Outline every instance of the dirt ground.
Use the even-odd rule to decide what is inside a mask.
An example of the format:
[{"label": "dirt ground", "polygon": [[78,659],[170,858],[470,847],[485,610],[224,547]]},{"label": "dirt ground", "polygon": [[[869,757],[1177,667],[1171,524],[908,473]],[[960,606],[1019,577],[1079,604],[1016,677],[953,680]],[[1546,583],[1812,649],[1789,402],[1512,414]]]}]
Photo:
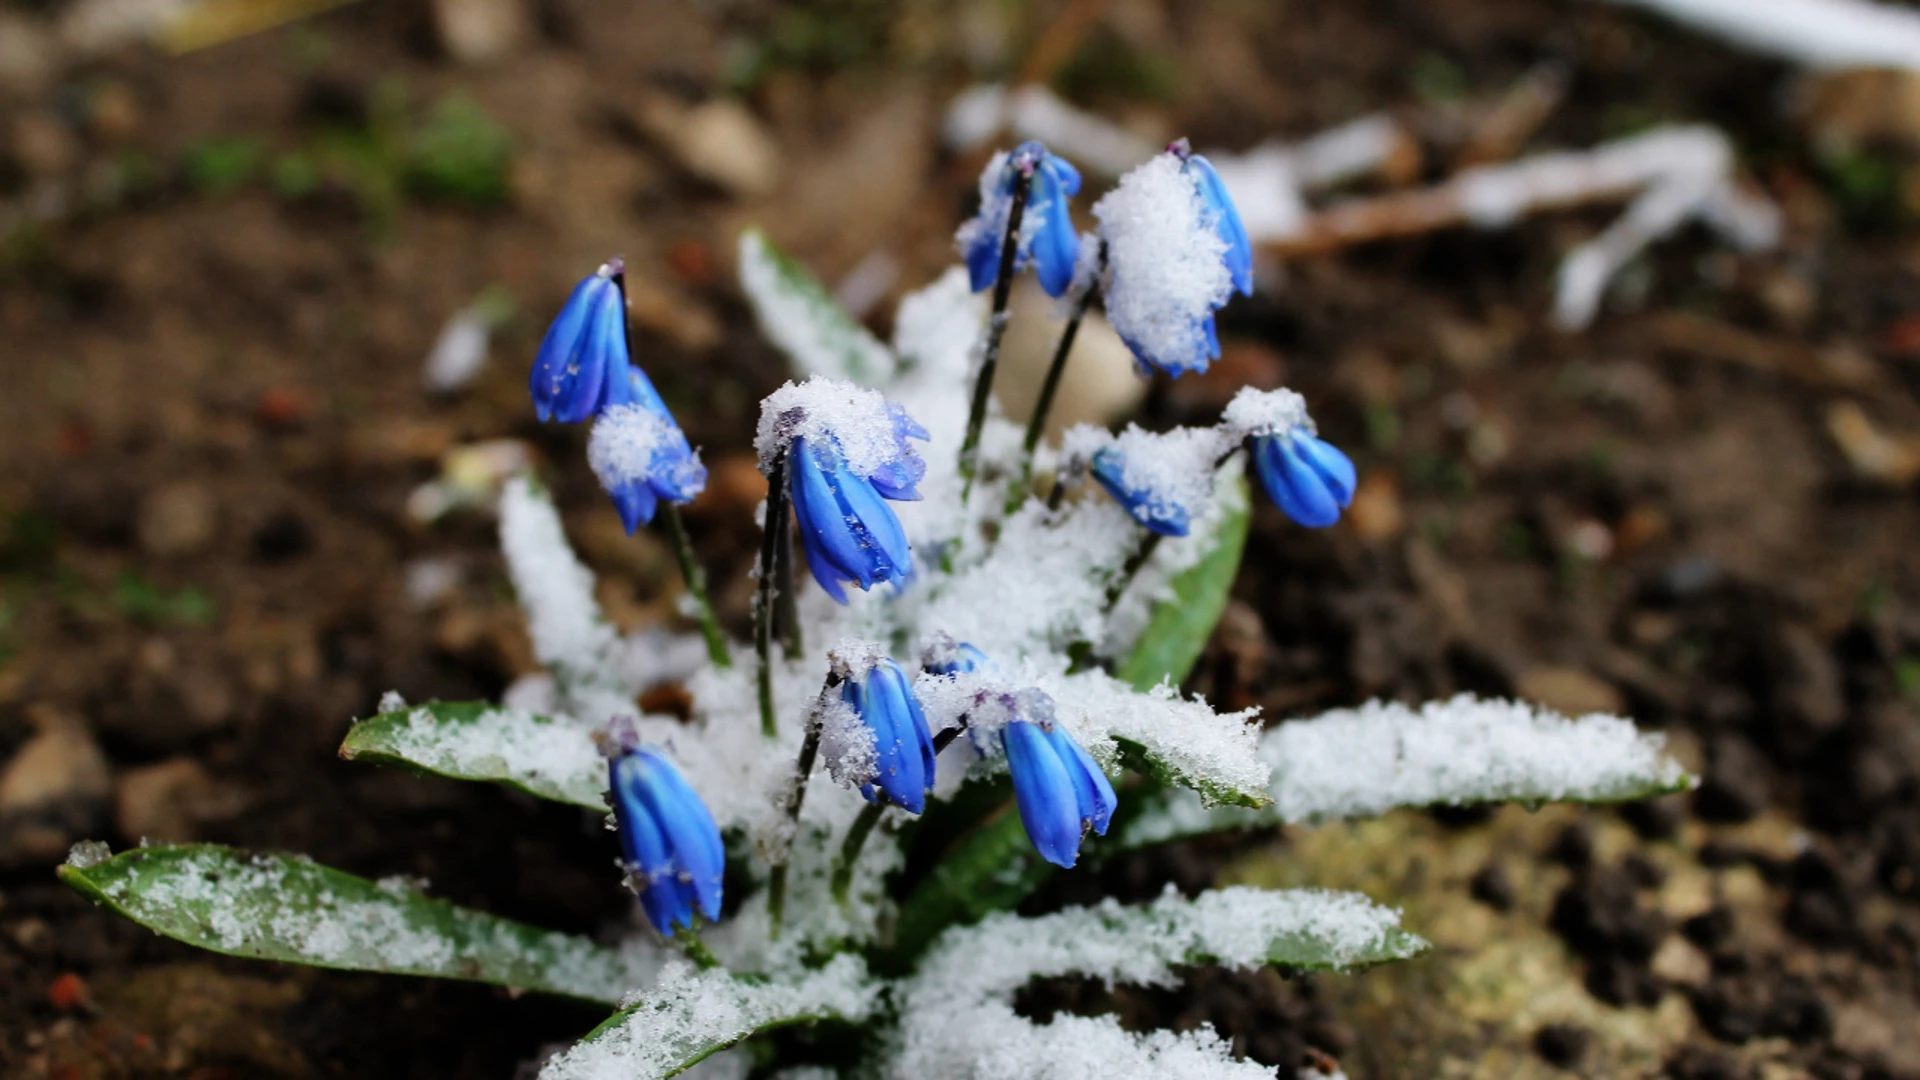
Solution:
[{"label": "dirt ground", "polygon": [[[831,283],[881,247],[900,268],[893,297],[945,266],[980,160],[939,148],[940,109],[974,79],[1018,70],[1066,4],[550,0],[465,5],[521,18],[460,37],[426,4],[359,4],[175,57],[138,44],[19,59],[69,9],[54,0],[0,2],[0,927],[0,1074],[27,1077],[507,1077],[600,1020],[598,1009],[473,986],[274,967],[200,954],[90,908],[51,876],[72,840],[207,840],[301,852],[361,874],[424,877],[439,896],[587,934],[630,917],[598,820],[489,788],[429,781],[338,761],[338,739],[389,688],[413,699],[494,696],[533,662],[483,511],[415,512],[450,451],[489,439],[524,439],[552,482],[610,613],[629,629],[673,618],[674,568],[657,540],[626,538],[584,464],[583,432],[535,423],[523,380],[544,322],[576,278],[616,251],[633,267],[641,358],[714,471],[688,518],[730,620],[743,629],[758,482],[747,447],[755,402],[784,376],[731,281],[735,235],[753,221]],[[1614,710],[1667,733],[1706,782],[1695,794],[1620,809],[1459,811],[1179,848],[1063,879],[1038,904],[1231,880],[1367,888],[1441,946],[1428,960],[1338,980],[1199,974],[1179,993],[1070,984],[1035,987],[1027,1010],[1115,1008],[1139,1023],[1213,1024],[1281,1073],[1338,1059],[1352,1076],[1597,1076],[1920,1079],[1920,561],[1914,554],[1920,435],[1920,85],[1893,75],[1818,83],[1635,11],[1575,0],[1383,0],[1196,5],[1114,0],[1046,66],[1056,90],[1145,134],[1230,150],[1305,135],[1380,109],[1420,117],[1497,99],[1543,60],[1564,64],[1569,91],[1526,146],[1581,147],[1662,121],[1715,123],[1733,137],[1746,177],[1786,214],[1781,248],[1745,256],[1690,228],[1631,266],[1591,330],[1566,334],[1548,320],[1556,263],[1614,211],[1553,213],[1501,232],[1449,231],[1290,261],[1222,315],[1226,358],[1211,376],[1152,386],[1142,422],[1209,421],[1239,384],[1293,385],[1366,479],[1343,526],[1310,534],[1261,507],[1235,601],[1191,684],[1225,708],[1259,704],[1276,720],[1377,697],[1515,693],[1571,711]],[[455,393],[426,390],[421,366],[446,318],[480,297],[503,318],[480,376]],[[689,151],[689,108],[733,96],[766,154],[715,172]],[[1444,177],[1452,150],[1431,134],[1421,176]]]}]

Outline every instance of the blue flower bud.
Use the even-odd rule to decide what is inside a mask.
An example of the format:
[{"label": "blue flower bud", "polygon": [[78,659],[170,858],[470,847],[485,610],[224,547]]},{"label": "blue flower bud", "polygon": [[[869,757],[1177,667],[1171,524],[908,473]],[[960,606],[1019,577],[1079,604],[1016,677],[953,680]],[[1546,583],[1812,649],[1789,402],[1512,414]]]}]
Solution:
[{"label": "blue flower bud", "polygon": [[1016,247],[1015,272],[1031,263],[1044,290],[1051,296],[1060,297],[1071,285],[1081,242],[1069,216],[1069,199],[1080,191],[1081,177],[1075,168],[1036,141],[1027,141],[1009,154],[997,154],[980,176],[980,212],[962,226],[956,238],[966,262],[973,291],[982,291],[996,284],[1014,188],[1019,174],[1030,171],[1032,178],[1024,219]]},{"label": "blue flower bud", "polygon": [[[795,437],[788,452],[792,499],[807,563],[822,588],[839,603],[847,602],[841,583],[850,582],[865,590],[884,581],[902,588],[913,572],[911,553],[902,525],[879,491],[879,482],[857,475],[848,468],[842,455],[833,446]],[[899,474],[884,480],[889,490],[900,493]]]},{"label": "blue flower bud", "polygon": [[633,400],[637,392],[627,375],[631,368],[625,327],[624,294],[616,279],[625,271],[622,261],[615,258],[581,281],[576,287],[549,328],[537,354],[529,386],[539,419],[576,423],[597,415],[607,404]]},{"label": "blue flower bud", "polygon": [[870,803],[883,799],[916,814],[922,813],[935,776],[935,753],[924,712],[903,669],[893,660],[880,657],[866,673],[848,678],[842,685],[842,697],[874,735],[874,778],[860,789]]},{"label": "blue flower bud", "polygon": [[[1198,191],[1216,231],[1227,247],[1223,262],[1229,272],[1234,288],[1243,295],[1251,296],[1253,267],[1251,243],[1234,203],[1216,170],[1203,155],[1188,154],[1185,159],[1186,170],[1193,176]],[[1218,355],[1217,340],[1214,355]]]},{"label": "blue flower bud", "polygon": [[692,927],[694,911],[715,922],[721,911],[724,849],[714,818],[669,759],[652,748],[640,747],[622,750],[609,761],[610,787],[625,869],[651,924],[663,935],[670,935],[676,926]]},{"label": "blue flower bud", "polygon": [[1257,435],[1253,441],[1253,457],[1257,473],[1271,498],[1288,517],[1304,526],[1317,528],[1335,525],[1342,510],[1351,504],[1357,481],[1356,467],[1344,453],[1304,429]]},{"label": "blue flower bud", "polygon": [[1091,474],[1134,519],[1150,531],[1166,536],[1181,537],[1188,535],[1191,522],[1191,510],[1165,489],[1149,485],[1129,485],[1125,457],[1117,446],[1109,445],[1094,454],[1091,465]]},{"label": "blue flower bud", "polygon": [[991,670],[993,666],[989,658],[980,650],[968,643],[958,642],[939,634],[937,641],[924,652],[922,669],[932,674],[953,675]]},{"label": "blue flower bud", "polygon": [[1017,719],[1004,726],[1003,737],[1019,812],[1030,839],[1042,858],[1065,869],[1074,866],[1087,830],[1104,836],[1118,801],[1109,781],[1088,753],[1064,729],[1049,718]]}]

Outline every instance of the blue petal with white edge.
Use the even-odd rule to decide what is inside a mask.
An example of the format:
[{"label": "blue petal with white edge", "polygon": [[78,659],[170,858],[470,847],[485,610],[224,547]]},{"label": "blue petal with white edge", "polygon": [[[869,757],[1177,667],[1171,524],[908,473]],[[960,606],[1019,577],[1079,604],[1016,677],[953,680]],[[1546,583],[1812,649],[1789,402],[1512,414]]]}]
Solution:
[{"label": "blue petal with white edge", "polygon": [[1195,154],[1187,158],[1186,163],[1218,234],[1227,247],[1224,260],[1235,289],[1243,295],[1251,296],[1253,289],[1253,267],[1251,243],[1237,209],[1216,170],[1205,157]]}]

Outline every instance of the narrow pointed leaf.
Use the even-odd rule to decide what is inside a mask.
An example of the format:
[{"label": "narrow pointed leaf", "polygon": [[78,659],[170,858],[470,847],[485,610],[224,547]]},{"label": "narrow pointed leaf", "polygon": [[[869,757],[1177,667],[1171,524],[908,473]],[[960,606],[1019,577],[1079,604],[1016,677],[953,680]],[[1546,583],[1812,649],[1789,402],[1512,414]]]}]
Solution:
[{"label": "narrow pointed leaf", "polygon": [[341,757],[456,779],[501,783],[537,797],[605,811],[606,766],[584,726],[479,702],[436,702],[376,715],[353,726],[339,750]]},{"label": "narrow pointed leaf", "polygon": [[1156,604],[1143,631],[1116,668],[1114,676],[1143,692],[1164,681],[1183,683],[1203,651],[1226,606],[1243,554],[1250,521],[1250,501],[1244,496],[1245,480],[1241,475],[1235,479],[1244,493],[1231,507],[1211,538],[1212,547],[1199,561],[1172,578],[1173,595]]},{"label": "narrow pointed leaf", "polygon": [[891,378],[897,364],[891,351],[842,309],[836,300],[802,265],[776,247],[759,230],[749,229],[742,234],[740,245],[740,280],[765,336],[788,355],[799,378],[817,375],[848,380],[867,386],[879,386]]},{"label": "narrow pointed leaf", "polygon": [[856,955],[842,953],[821,969],[807,971],[793,981],[759,979],[734,975],[722,969],[695,971],[679,964],[669,968],[655,985],[573,1047],[551,1059],[540,1071],[541,1080],[588,1080],[616,1076],[629,1080],[656,1080],[677,1075],[703,1059],[758,1034],[791,1025],[824,1022],[858,1023],[874,1012],[879,990]]},{"label": "narrow pointed leaf", "polygon": [[58,868],[58,877],[84,896],[164,936],[227,955],[331,968],[471,980],[601,1002],[615,1002],[630,989],[644,984],[657,957],[643,953],[625,954],[576,936],[549,931],[423,896],[405,881],[372,881],[292,856],[247,853],[215,845],[140,848],[103,858],[82,853]]}]

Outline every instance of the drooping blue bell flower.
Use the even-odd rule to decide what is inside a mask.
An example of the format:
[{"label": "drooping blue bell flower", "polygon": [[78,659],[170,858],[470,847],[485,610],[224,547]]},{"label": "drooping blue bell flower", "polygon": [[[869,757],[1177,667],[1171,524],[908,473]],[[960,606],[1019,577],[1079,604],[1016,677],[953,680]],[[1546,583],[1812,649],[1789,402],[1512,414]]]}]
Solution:
[{"label": "drooping blue bell flower", "polygon": [[993,669],[992,662],[982,651],[969,643],[956,642],[942,634],[937,636],[937,640],[926,649],[923,655],[922,669],[932,674],[949,675],[965,674]]},{"label": "drooping blue bell flower", "polygon": [[1069,216],[1069,199],[1080,191],[1082,179],[1076,168],[1035,141],[1027,141],[1010,153],[996,154],[980,176],[980,212],[961,227],[955,238],[967,265],[972,289],[979,292],[996,284],[1015,185],[1023,173],[1032,178],[1016,251],[1015,272],[1032,263],[1041,286],[1050,296],[1059,297],[1071,286],[1081,241]]},{"label": "drooping blue bell flower", "polygon": [[925,715],[906,672],[892,659],[880,658],[864,673],[854,673],[842,683],[842,698],[874,736],[873,778],[859,789],[869,802],[885,801],[916,814],[924,812],[926,795],[935,778],[935,753]]},{"label": "drooping blue bell flower", "polygon": [[1020,816],[1031,841],[1043,859],[1067,869],[1075,864],[1087,830],[1104,836],[1118,802],[1109,780],[1087,752],[1050,715],[1017,718],[1001,729]]},{"label": "drooping blue bell flower", "polygon": [[800,438],[793,440],[790,452],[791,492],[805,557],[816,582],[839,603],[847,603],[842,583],[852,583],[864,590],[884,581],[903,586],[913,572],[911,551],[900,522],[873,480],[855,474],[835,448]]},{"label": "drooping blue bell flower", "polygon": [[1106,308],[1110,321],[1146,373],[1158,369],[1176,377],[1190,371],[1204,372],[1221,353],[1214,316],[1235,290],[1250,296],[1254,280],[1251,240],[1218,172],[1204,156],[1193,154],[1185,138],[1168,145],[1167,151],[1132,171],[1093,208],[1107,252]]},{"label": "drooping blue bell flower", "polygon": [[1254,437],[1253,456],[1257,474],[1270,497],[1287,516],[1300,525],[1319,528],[1335,525],[1342,511],[1351,504],[1357,483],[1357,474],[1354,464],[1343,452],[1302,428]]},{"label": "drooping blue bell flower", "polygon": [[539,419],[576,423],[592,418],[610,404],[635,400],[625,324],[624,295],[619,279],[625,271],[623,261],[615,257],[578,284],[547,331],[533,365],[530,388]]},{"label": "drooping blue bell flower", "polygon": [[692,928],[695,911],[711,922],[720,918],[725,853],[718,828],[710,812],[668,757],[649,747],[629,747],[618,751],[609,763],[610,787],[625,869],[651,924],[663,935],[671,935],[676,926]]},{"label": "drooping blue bell flower", "polygon": [[1165,536],[1184,537],[1190,532],[1192,512],[1184,502],[1165,489],[1147,484],[1129,483],[1125,456],[1117,446],[1109,445],[1096,453],[1092,460],[1090,473],[1137,522],[1152,532]]},{"label": "drooping blue bell flower", "polygon": [[651,521],[661,500],[682,504],[690,503],[704,488],[708,474],[683,433],[644,375],[636,368],[630,372],[632,402],[608,406],[595,423],[588,447],[588,462],[618,510],[627,532],[632,535],[640,525]]}]

